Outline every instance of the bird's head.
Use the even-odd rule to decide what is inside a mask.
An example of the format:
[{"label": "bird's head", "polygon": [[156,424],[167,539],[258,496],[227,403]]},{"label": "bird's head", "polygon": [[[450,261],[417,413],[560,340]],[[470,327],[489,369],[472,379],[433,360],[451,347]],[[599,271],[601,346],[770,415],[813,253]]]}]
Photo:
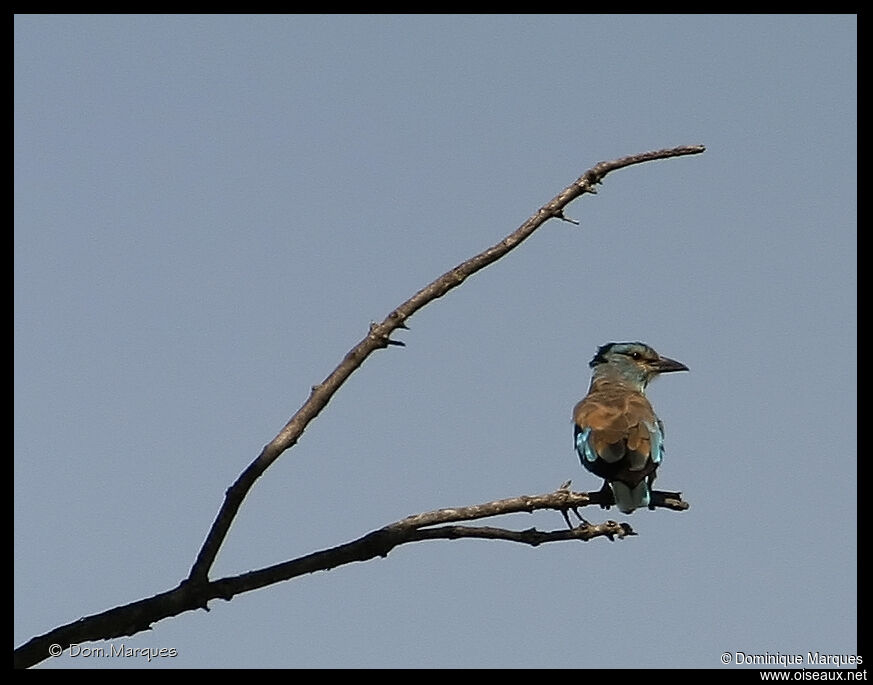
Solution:
[{"label": "bird's head", "polygon": [[612,342],[601,346],[589,365],[593,368],[593,379],[608,378],[630,384],[642,391],[652,379],[663,373],[689,370],[685,364],[660,355],[652,348],[642,342]]}]

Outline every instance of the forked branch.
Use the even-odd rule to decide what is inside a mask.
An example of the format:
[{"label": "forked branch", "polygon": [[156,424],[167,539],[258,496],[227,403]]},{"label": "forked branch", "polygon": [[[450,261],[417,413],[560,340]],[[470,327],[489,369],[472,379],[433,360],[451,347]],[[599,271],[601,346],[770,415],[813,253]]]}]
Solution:
[{"label": "forked branch", "polygon": [[[601,536],[613,540],[635,534],[629,524],[610,521],[543,532],[534,528],[515,530],[486,526],[464,526],[457,523],[501,515],[542,510],[566,511],[603,503],[602,492],[574,493],[565,488],[552,493],[533,496],[526,495],[464,507],[442,509],[410,516],[368,533],[353,541],[252,572],[201,583],[193,583],[187,580],[169,591],[97,614],[85,617],[34,638],[14,651],[15,668],[26,668],[47,659],[50,649],[66,650],[70,645],[129,636],[147,630],[157,621],[199,608],[208,609],[208,601],[216,599],[230,600],[237,595],[307,574],[388,555],[394,548],[407,543],[438,539],[479,538],[510,541],[536,546],[544,543],[571,540],[587,541]],[[676,493],[661,493],[664,497],[656,498],[656,506],[682,510],[688,506]]]},{"label": "forked branch", "polygon": [[242,502],[254,483],[281,454],[295,444],[311,421],[317,416],[352,373],[375,351],[397,343],[389,338],[397,328],[405,328],[406,320],[426,305],[460,285],[464,280],[502,257],[519,245],[551,217],[568,220],[563,213],[565,207],[573,200],[586,193],[596,193],[596,187],[609,172],[629,166],[655,160],[702,153],[705,149],[701,144],[653,151],[597,163],[543,206],[517,229],[493,246],[465,261],[436,279],[393,310],[382,322],[371,324],[367,335],[348,352],[338,366],[320,384],[313,386],[309,397],[271,442],[266,445],[260,454],[242,473],[225,494],[225,499],[188,575],[190,582],[205,582],[216,557]]},{"label": "forked branch", "polygon": [[[510,252],[550,218],[579,223],[564,216],[564,209],[574,198],[593,192],[609,172],[643,162],[702,153],[704,146],[684,146],[639,154],[597,164],[544,205],[521,226],[498,243],[451,269],[394,309],[382,322],[371,324],[368,333],[345,356],[338,366],[318,385],[313,386],[307,400],[231,486],[186,579],[175,589],[63,625],[41,636],[35,637],[15,650],[14,664],[17,669],[31,666],[49,657],[49,648],[66,648],[71,644],[127,636],[149,629],[154,622],[197,608],[207,609],[208,600],[219,598],[230,600],[234,595],[309,573],[387,555],[390,550],[401,544],[432,539],[454,539],[468,537],[508,540],[533,545],[568,539],[588,540],[596,537],[619,538],[635,534],[628,524],[610,521],[600,524],[583,523],[556,531],[513,530],[484,526],[463,526],[456,523],[498,515],[542,509],[560,510],[569,524],[568,512],[586,506],[611,504],[608,493],[571,493],[567,486],[546,495],[524,496],[453,509],[444,509],[411,516],[345,544],[242,575],[211,581],[207,577],[241,504],[254,483],[279,456],[296,443],[310,422],[320,413],[344,382],[374,351],[402,343],[389,337],[420,309],[460,285],[464,280]],[[678,493],[655,492],[652,506],[680,510],[687,508]]]}]

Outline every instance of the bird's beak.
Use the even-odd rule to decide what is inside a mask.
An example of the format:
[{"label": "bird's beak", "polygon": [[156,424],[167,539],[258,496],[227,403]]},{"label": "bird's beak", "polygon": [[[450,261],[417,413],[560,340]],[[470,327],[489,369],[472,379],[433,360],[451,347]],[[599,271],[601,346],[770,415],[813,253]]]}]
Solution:
[{"label": "bird's beak", "polygon": [[654,369],[659,373],[664,373],[682,371],[689,371],[688,367],[684,364],[678,361],[664,357],[660,357],[658,361],[653,364]]}]

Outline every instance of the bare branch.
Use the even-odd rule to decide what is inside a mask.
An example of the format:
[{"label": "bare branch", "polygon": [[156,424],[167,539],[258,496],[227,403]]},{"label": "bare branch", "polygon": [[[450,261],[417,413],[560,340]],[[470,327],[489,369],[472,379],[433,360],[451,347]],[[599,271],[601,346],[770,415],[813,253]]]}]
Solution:
[{"label": "bare branch", "polygon": [[[197,608],[208,609],[208,601],[218,598],[229,600],[235,595],[309,573],[387,555],[396,545],[433,539],[481,538],[506,540],[532,545],[571,539],[589,540],[595,537],[620,538],[635,534],[628,524],[609,521],[599,524],[582,523],[574,528],[566,514],[583,506],[596,505],[607,508],[614,503],[608,490],[592,493],[572,493],[567,482],[557,492],[535,496],[524,496],[465,507],[445,509],[410,516],[343,545],[238,576],[209,581],[208,574],[242,502],[256,480],[286,450],[295,445],[307,426],[323,409],[343,383],[375,350],[404,344],[389,337],[397,328],[406,328],[405,321],[424,306],[460,285],[464,280],[510,252],[551,217],[578,224],[562,214],[569,202],[584,194],[594,192],[608,172],[643,162],[704,152],[704,146],[685,146],[640,154],[596,164],[500,242],[451,269],[397,307],[381,323],[372,323],[366,336],[351,349],[330,375],[312,389],[308,399],[226,492],[225,499],[187,577],[178,587],[163,593],[81,619],[34,638],[15,650],[14,667],[27,668],[49,657],[49,646],[67,647],[71,644],[126,636],[150,629],[154,622]],[[478,527],[453,525],[458,522],[547,508],[561,512],[569,527],[558,531],[512,530],[483,526]],[[679,493],[654,492],[651,506],[682,510],[688,507]]]},{"label": "bare branch", "polygon": [[405,328],[405,321],[423,307],[461,284],[464,280],[502,257],[519,245],[551,217],[573,222],[564,216],[563,210],[573,200],[586,193],[596,193],[596,187],[610,171],[649,161],[703,153],[705,146],[695,145],[653,151],[598,163],[543,206],[517,229],[496,244],[445,273],[397,307],[380,323],[371,324],[368,334],[348,352],[340,363],[322,383],[312,386],[310,396],[271,442],[264,447],[260,454],[242,473],[226,492],[224,501],[197,556],[188,577],[194,583],[206,582],[210,570],[243,500],[255,482],[280,455],[295,444],[311,421],[318,415],[345,381],[374,351],[398,344],[389,337],[398,328]]},{"label": "bare branch", "polygon": [[[599,536],[613,540],[636,534],[628,523],[609,521],[553,531],[540,531],[536,529],[516,530],[484,526],[478,527],[454,525],[458,522],[508,514],[548,510],[563,512],[584,506],[605,505],[600,493],[575,493],[564,488],[555,492],[532,496],[527,495],[457,508],[446,508],[410,516],[371,532],[351,542],[241,575],[198,583],[186,580],[174,589],[97,614],[85,617],[30,640],[14,651],[14,667],[27,668],[48,658],[50,646],[58,645],[65,651],[69,645],[128,636],[150,629],[153,623],[195,609],[208,609],[208,601],[216,599],[230,600],[238,594],[258,589],[303,575],[377,557],[386,557],[391,550],[402,544],[438,539],[478,538],[511,541],[535,546],[549,542],[572,540],[588,541]],[[688,505],[675,493],[656,493],[657,506],[684,510]]]}]

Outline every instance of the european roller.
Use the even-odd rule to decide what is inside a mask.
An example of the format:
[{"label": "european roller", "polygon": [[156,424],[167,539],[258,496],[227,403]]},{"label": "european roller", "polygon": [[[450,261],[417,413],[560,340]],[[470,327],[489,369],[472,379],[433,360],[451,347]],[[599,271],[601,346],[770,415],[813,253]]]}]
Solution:
[{"label": "european roller", "polygon": [[588,394],[575,407],[573,412],[575,447],[583,465],[587,470],[604,479],[604,489],[609,488],[620,511],[626,514],[651,504],[651,488],[664,454],[664,429],[645,394],[646,386],[659,374],[689,370],[683,363],[659,355],[654,349],[641,342],[607,343],[600,347],[589,365],[593,370]]}]

